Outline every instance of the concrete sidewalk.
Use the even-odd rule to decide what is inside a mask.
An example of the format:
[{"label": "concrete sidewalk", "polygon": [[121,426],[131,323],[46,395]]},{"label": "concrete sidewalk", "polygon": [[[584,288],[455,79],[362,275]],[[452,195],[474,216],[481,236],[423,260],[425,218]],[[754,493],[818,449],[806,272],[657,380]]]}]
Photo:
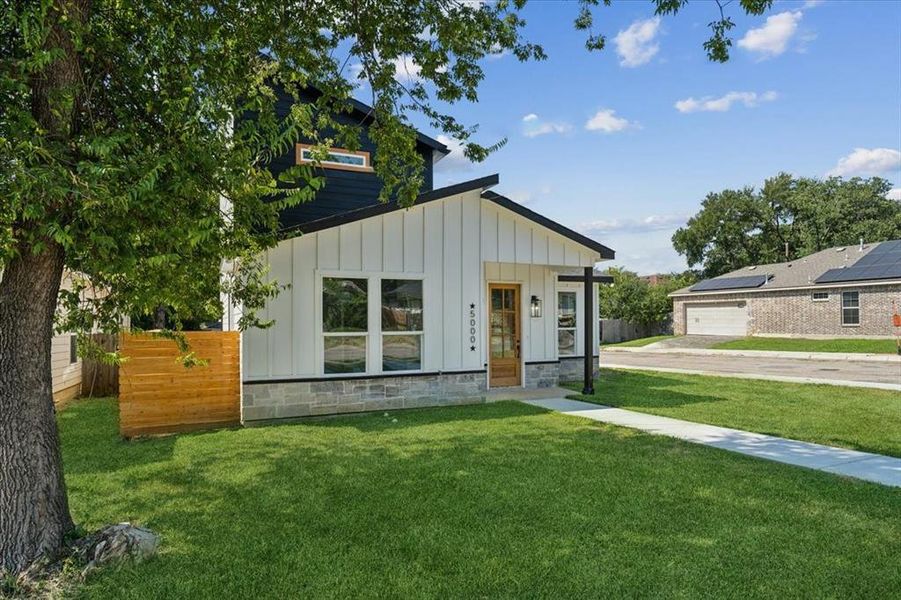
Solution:
[{"label": "concrete sidewalk", "polygon": [[776,375],[723,371],[716,371],[700,369],[648,366],[639,366],[615,363],[604,363],[601,368],[643,371],[655,371],[665,373],[683,374],[742,379],[808,384],[830,385],[842,387],[852,387],[872,389],[879,389],[893,391],[901,391],[901,384],[824,378]]},{"label": "concrete sidewalk", "polygon": [[901,356],[893,354],[848,353],[751,350],[738,350],[679,347],[657,347],[657,343],[642,347],[622,347],[614,346],[602,348],[602,354],[615,353],[673,355],[712,357],[779,358],[795,360],[861,362],[892,363],[901,365]]},{"label": "concrete sidewalk", "polygon": [[765,380],[804,383],[817,383],[843,386],[862,387],[901,391],[901,363],[849,361],[825,361],[790,358],[741,357],[722,354],[706,356],[653,352],[632,353],[620,352],[613,353],[601,351],[600,366],[604,368],[620,368]]},{"label": "concrete sidewalk", "polygon": [[901,459],[887,456],[844,449],[722,427],[702,424],[561,398],[538,400],[526,400],[527,404],[597,421],[641,430],[652,434],[663,435],[756,457],[865,480],[895,487],[901,487]]}]

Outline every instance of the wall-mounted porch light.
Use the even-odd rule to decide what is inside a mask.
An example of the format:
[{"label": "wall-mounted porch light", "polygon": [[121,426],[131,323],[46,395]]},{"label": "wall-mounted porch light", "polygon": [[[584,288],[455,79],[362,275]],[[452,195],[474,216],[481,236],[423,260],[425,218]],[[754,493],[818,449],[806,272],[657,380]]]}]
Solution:
[{"label": "wall-mounted porch light", "polygon": [[541,300],[537,296],[533,295],[531,297],[530,310],[530,314],[532,318],[540,318],[542,314],[541,307]]}]

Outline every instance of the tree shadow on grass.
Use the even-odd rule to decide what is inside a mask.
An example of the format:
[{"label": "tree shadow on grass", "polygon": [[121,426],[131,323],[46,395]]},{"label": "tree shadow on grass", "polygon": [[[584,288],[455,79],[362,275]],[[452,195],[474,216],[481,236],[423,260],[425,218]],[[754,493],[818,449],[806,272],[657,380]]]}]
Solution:
[{"label": "tree shadow on grass", "polygon": [[[182,435],[169,462],[138,461],[134,468],[102,474],[100,468],[83,466],[77,473],[90,473],[93,486],[79,485],[72,501],[81,511],[104,518],[117,513],[131,515],[163,534],[164,550],[158,559],[136,567],[103,573],[89,582],[88,595],[100,597],[322,597],[623,596],[641,591],[648,595],[732,595],[736,589],[759,590],[771,595],[853,595],[887,587],[892,571],[890,545],[897,547],[898,516],[893,513],[888,491],[801,470],[570,418],[513,402],[404,412],[396,424],[374,415],[274,427]],[[139,451],[156,451],[144,443],[132,445]],[[104,460],[84,453],[77,460]]]},{"label": "tree shadow on grass", "polygon": [[[345,415],[338,415],[298,421],[312,427],[339,428],[351,428],[365,432],[389,431],[399,428],[424,426],[467,421],[480,422],[495,419],[504,419],[543,414],[551,412],[543,408],[522,403],[512,400],[503,400],[492,402],[451,406],[382,411]],[[275,421],[273,425],[280,426]]]}]

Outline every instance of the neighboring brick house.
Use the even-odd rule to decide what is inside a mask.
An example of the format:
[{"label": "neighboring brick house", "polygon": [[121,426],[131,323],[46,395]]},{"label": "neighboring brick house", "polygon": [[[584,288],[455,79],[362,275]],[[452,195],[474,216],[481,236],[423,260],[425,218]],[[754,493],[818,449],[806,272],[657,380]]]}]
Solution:
[{"label": "neighboring brick house", "polygon": [[746,267],[674,292],[670,295],[674,301],[674,332],[678,335],[754,335],[804,337],[889,337],[893,335],[892,314],[895,309],[901,310],[901,240],[827,249],[794,261]]}]

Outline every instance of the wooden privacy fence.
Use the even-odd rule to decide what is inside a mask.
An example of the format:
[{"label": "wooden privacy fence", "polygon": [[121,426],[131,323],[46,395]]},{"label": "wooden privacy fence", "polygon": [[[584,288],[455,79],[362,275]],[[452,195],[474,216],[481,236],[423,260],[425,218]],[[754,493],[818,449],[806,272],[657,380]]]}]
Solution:
[{"label": "wooden privacy fence", "polygon": [[191,351],[198,357],[209,362],[204,366],[185,367],[178,359],[180,353],[174,341],[147,334],[123,334],[121,338],[121,353],[126,360],[119,368],[119,400],[120,432],[125,437],[237,425],[240,421],[240,361],[239,332],[201,331],[185,333]]},{"label": "wooden privacy fence", "polygon": [[[95,397],[115,396],[118,392],[118,365],[104,364],[97,361],[87,359],[82,362],[82,396]],[[92,334],[92,340],[109,353],[117,349],[118,337],[114,334],[99,334]]]},{"label": "wooden privacy fence", "polygon": [[672,324],[672,316],[670,315],[668,319],[662,323],[649,325],[643,325],[631,323],[621,319],[600,319],[601,339],[601,343],[617,343],[650,336],[659,335],[669,335],[673,333]]}]

